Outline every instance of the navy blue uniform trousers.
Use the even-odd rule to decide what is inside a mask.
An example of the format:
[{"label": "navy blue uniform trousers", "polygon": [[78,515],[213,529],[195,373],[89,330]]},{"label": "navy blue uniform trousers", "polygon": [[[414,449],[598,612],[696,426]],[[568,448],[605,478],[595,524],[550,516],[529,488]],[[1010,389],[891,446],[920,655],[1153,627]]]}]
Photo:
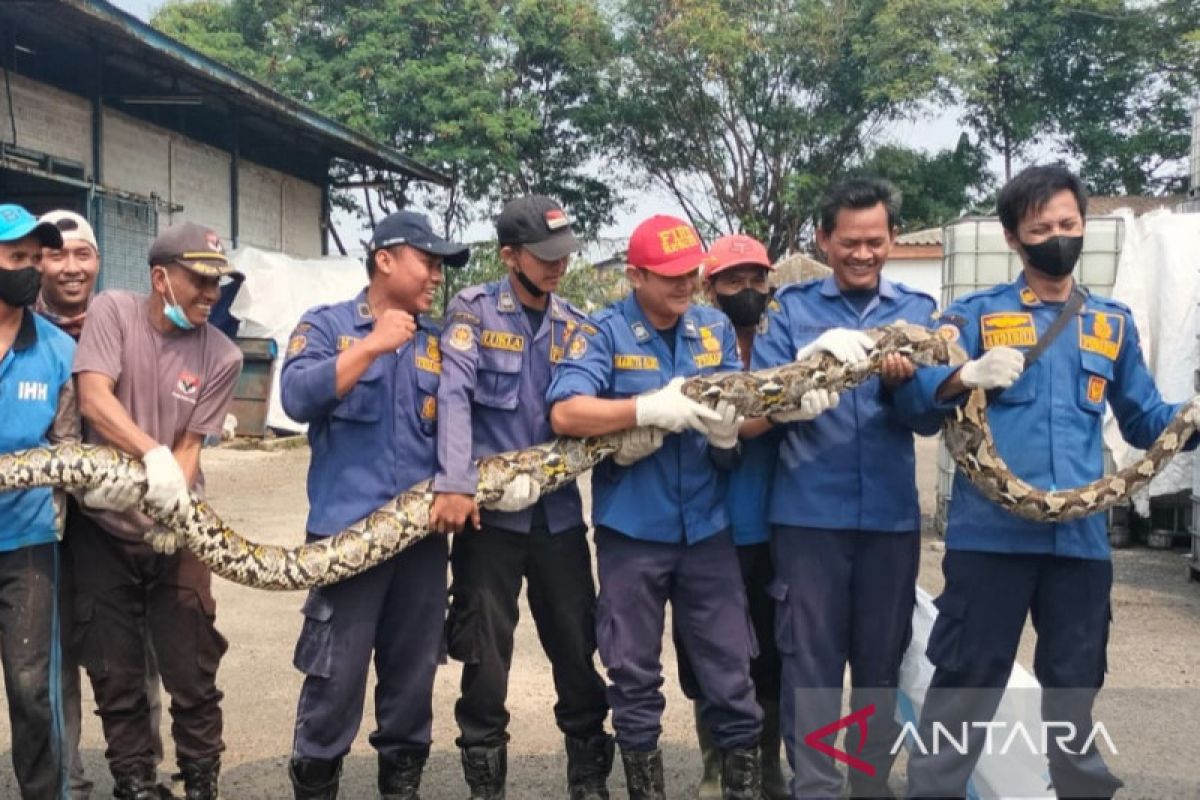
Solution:
[{"label": "navy blue uniform trousers", "polygon": [[303,608],[305,620],[295,651],[294,664],[306,676],[300,693],[294,734],[293,757],[332,760],[347,754],[361,724],[369,667],[373,652],[377,682],[375,698],[377,728],[369,737],[370,744],[383,756],[394,758],[401,752],[427,752],[431,741],[433,684],[437,666],[442,659],[447,593],[448,542],[444,536],[432,534],[387,561],[345,581],[311,590]]},{"label": "navy blue uniform trousers", "polygon": [[656,749],[661,730],[661,716],[665,706],[661,658],[667,601],[671,603],[674,623],[685,646],[701,691],[701,719],[712,733],[715,744],[722,749],[755,746],[761,731],[762,712],[755,700],[754,687],[750,677],[750,661],[757,653],[735,549],[728,531],[694,544],[649,542],[635,539],[600,526],[595,533],[600,587],[597,620],[597,643],[609,678],[608,697],[617,741],[625,752],[643,752]]},{"label": "navy blue uniform trousers", "polygon": [[[769,542],[735,546],[756,642],[758,646],[758,655],[751,661],[751,674],[759,704],[778,703],[780,688],[780,661],[774,638],[775,603],[768,590],[774,578]],[[686,697],[693,701],[701,698],[700,688],[676,623],[673,629],[673,640],[675,644],[680,687]]]},{"label": "navy blue uniform trousers", "polygon": [[771,589],[776,601],[776,642],[782,662],[781,729],[793,775],[793,798],[835,798],[841,795],[843,780],[835,759],[803,743],[804,736],[842,718],[841,694],[846,665],[851,666],[851,711],[875,705],[866,743],[860,752],[857,733],[842,748],[872,765],[875,776],[850,769],[850,789],[852,796],[883,796],[893,758],[889,751],[900,730],[894,719],[899,668],[909,641],[919,559],[919,533],[831,530],[773,526],[771,543],[776,579]]},{"label": "navy blue uniform trousers", "polygon": [[604,684],[595,667],[595,591],[591,568],[591,558],[584,526],[552,535],[545,526],[536,526],[527,534],[486,526],[481,531],[468,527],[455,537],[452,556],[452,602],[447,629],[448,656],[463,662],[460,697],[454,709],[461,733],[456,743],[461,747],[495,747],[507,743],[509,715],[505,707],[522,580],[527,581],[529,607],[544,651],[551,664],[557,699],[553,712],[559,728],[566,736],[582,739],[603,735],[608,710]]},{"label": "navy blue uniform trousers", "polygon": [[[945,591],[936,601],[939,611],[926,652],[936,669],[922,711],[919,731],[922,742],[930,742],[935,721],[956,735],[965,723],[991,721],[998,707],[1013,666],[1027,613],[1031,615],[1037,638],[1033,670],[1043,689],[1042,713],[1044,721],[1071,722],[1077,732],[1065,752],[1051,745],[1048,760],[1054,791],[1058,797],[1110,797],[1123,783],[1110,773],[1097,749],[1079,752],[1093,728],[1092,708],[1106,671],[1106,651],[1110,621],[1111,561],[1041,555],[949,550],[944,557]],[[984,746],[985,729],[973,726],[966,755],[946,746],[925,756],[914,751],[908,764],[909,794],[914,797],[965,797],[969,778]]]}]

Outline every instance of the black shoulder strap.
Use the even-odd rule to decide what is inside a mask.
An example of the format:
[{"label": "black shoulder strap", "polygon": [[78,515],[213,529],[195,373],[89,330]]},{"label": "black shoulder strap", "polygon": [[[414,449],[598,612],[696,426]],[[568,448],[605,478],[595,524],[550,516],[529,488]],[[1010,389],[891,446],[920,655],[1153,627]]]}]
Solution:
[{"label": "black shoulder strap", "polygon": [[1087,297],[1081,287],[1076,283],[1069,298],[1058,315],[1032,348],[1025,353],[1025,368],[1028,369],[1049,347],[1061,333],[1072,319],[1082,308]]}]

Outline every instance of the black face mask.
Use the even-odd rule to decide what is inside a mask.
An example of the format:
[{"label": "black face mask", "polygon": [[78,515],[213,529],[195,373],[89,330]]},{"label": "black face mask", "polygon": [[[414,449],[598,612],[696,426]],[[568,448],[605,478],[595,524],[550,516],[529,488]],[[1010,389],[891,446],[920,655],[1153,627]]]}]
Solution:
[{"label": "black face mask", "polygon": [[17,307],[22,307],[30,305],[34,302],[40,289],[41,279],[41,274],[35,266],[28,266],[14,270],[0,269],[0,300],[10,306]]},{"label": "black face mask", "polygon": [[722,311],[729,317],[735,327],[748,327],[757,324],[761,317],[770,296],[753,288],[747,288],[730,295],[716,294],[717,302]]},{"label": "black face mask", "polygon": [[546,295],[546,292],[539,287],[531,280],[526,276],[520,268],[516,268],[514,271],[518,281],[526,291],[536,298],[540,298]]},{"label": "black face mask", "polygon": [[1073,270],[1081,253],[1083,241],[1083,236],[1055,236],[1037,244],[1021,243],[1031,266],[1050,276],[1061,277],[1069,275]]}]

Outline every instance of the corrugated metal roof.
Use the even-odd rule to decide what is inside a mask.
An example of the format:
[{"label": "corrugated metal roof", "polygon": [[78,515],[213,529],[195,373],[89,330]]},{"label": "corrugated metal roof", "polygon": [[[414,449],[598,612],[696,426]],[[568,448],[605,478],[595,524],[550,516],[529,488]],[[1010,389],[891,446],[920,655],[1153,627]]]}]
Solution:
[{"label": "corrugated metal roof", "polygon": [[[279,147],[302,145],[325,150],[330,156],[443,185],[450,185],[453,179],[412,159],[397,150],[361,134],[196,51],[103,0],[5,0],[0,3],[0,29],[8,28],[20,36],[40,37],[59,47],[45,47],[46,52],[62,59],[66,47],[74,48],[80,57],[91,51],[104,53],[106,70],[156,84],[164,94],[194,93],[209,114],[213,105],[226,114],[233,112],[252,129],[278,128],[296,137],[277,141]],[[86,85],[94,77],[86,72],[63,77]]]}]

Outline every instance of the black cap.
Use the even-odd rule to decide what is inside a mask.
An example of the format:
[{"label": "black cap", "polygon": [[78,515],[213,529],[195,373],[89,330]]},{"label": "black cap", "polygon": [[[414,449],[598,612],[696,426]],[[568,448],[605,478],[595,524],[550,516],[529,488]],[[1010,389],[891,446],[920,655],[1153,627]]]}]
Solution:
[{"label": "black cap", "polygon": [[498,239],[501,245],[517,245],[527,248],[538,258],[545,261],[557,261],[580,249],[580,244],[571,231],[571,221],[558,203],[543,195],[531,195],[510,200],[504,207],[496,223]]},{"label": "black cap", "polygon": [[452,243],[435,234],[426,215],[411,211],[398,211],[389,215],[379,222],[375,228],[368,246],[370,253],[397,245],[406,244],[429,254],[442,257],[445,265],[451,267],[460,267],[465,265],[469,258],[469,247],[464,244]]}]

